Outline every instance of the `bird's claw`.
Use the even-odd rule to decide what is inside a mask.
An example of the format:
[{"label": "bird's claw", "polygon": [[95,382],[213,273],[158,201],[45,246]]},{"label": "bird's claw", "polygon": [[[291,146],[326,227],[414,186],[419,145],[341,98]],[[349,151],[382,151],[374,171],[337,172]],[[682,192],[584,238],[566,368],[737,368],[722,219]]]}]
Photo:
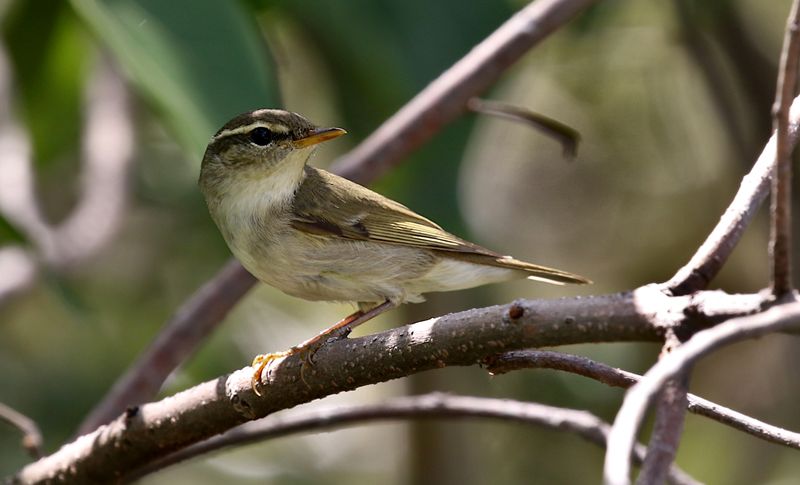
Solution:
[{"label": "bird's claw", "polygon": [[293,347],[285,351],[267,354],[260,354],[255,357],[251,365],[255,370],[251,379],[251,388],[258,397],[262,395],[258,388],[261,384],[263,371],[274,361],[280,359],[302,352],[305,354],[301,365],[300,373],[301,379],[309,388],[311,387],[306,380],[305,375],[306,368],[314,368],[313,357],[322,345],[302,346]]},{"label": "bird's claw", "polygon": [[313,358],[316,353],[322,345],[317,346],[309,347],[304,349],[305,353],[302,364],[301,363],[300,375],[301,379],[306,386],[310,388],[311,387],[308,383],[305,378],[305,372],[307,368],[313,368],[314,366]]},{"label": "bird's claw", "polygon": [[252,389],[257,396],[261,396],[262,395],[258,389],[261,384],[263,371],[269,364],[275,360],[286,357],[293,354],[294,348],[286,351],[267,354],[260,354],[255,357],[251,365],[256,369],[251,379],[251,385]]}]

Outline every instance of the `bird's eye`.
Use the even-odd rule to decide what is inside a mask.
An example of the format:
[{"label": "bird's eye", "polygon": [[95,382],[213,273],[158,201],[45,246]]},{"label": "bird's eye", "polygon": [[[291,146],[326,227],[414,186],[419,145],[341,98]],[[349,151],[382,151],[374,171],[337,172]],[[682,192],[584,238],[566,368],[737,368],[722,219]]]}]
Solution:
[{"label": "bird's eye", "polygon": [[251,142],[257,145],[261,146],[265,146],[275,139],[275,135],[271,131],[266,128],[262,127],[257,127],[249,132],[249,138]]}]

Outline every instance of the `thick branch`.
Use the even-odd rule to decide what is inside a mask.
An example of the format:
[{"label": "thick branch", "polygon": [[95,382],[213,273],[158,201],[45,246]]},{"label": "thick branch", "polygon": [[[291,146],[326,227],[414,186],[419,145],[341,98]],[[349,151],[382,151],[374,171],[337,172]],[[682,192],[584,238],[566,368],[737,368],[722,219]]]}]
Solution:
[{"label": "thick branch", "polygon": [[[449,418],[488,418],[534,425],[575,434],[594,444],[605,447],[609,425],[590,412],[503,399],[460,396],[433,393],[425,395],[394,398],[378,404],[305,410],[289,415],[275,415],[239,426],[224,434],[194,445],[157,462],[141,475],[151,473],[167,466],[211,452],[227,448],[303,432],[318,432],[353,424],[359,424],[394,419]],[[668,476],[671,483],[697,483],[677,467],[671,467]],[[643,445],[637,445],[632,459],[638,464],[642,464],[646,451]]]},{"label": "thick branch", "polygon": [[[541,368],[565,371],[590,378],[612,387],[628,388],[639,382],[642,376],[593,361],[585,357],[552,351],[536,350],[522,350],[502,353],[490,357],[483,362],[491,374],[500,374],[516,370],[530,368]],[[800,449],[800,433],[793,432],[774,426],[702,398],[693,394],[687,394],[687,411],[706,417],[763,440],[797,449]]]},{"label": "thick branch", "polygon": [[647,287],[631,292],[598,297],[519,301],[512,304],[470,310],[425,321],[369,336],[329,343],[316,353],[314,367],[303,374],[308,386],[300,378],[303,356],[293,356],[276,362],[265,381],[264,396],[258,399],[251,387],[252,368],[248,367],[160,401],[133,408],[109,424],[61,448],[58,452],[24,468],[16,478],[28,484],[50,479],[105,482],[124,478],[135,469],[145,466],[162,456],[226,431],[242,423],[328,395],[445,366],[472,365],[499,351],[533,347],[592,342],[627,341],[658,341],[667,328],[706,320],[710,324],[726,317],[723,311],[703,316],[696,311],[702,308],[721,308],[727,304],[740,310],[742,301],[753,302],[747,313],[758,310],[761,298],[710,292],[688,297],[667,297],[656,288]]},{"label": "thick branch", "polygon": [[772,291],[778,298],[792,290],[791,251],[791,156],[793,148],[789,140],[789,105],[795,91],[800,43],[800,0],[795,0],[792,5],[791,12],[788,18],[778,75],[776,94],[773,110],[774,115],[773,128],[777,137],[776,145],[777,163],[772,183],[770,251],[771,255]]},{"label": "thick branch", "polygon": [[[467,100],[483,91],[528,50],[568,21],[594,0],[540,0],[523,9],[432,83],[352,151],[333,165],[333,172],[361,183],[368,183],[396,164],[464,112]],[[226,312],[218,312],[215,318],[209,319],[203,312],[203,297],[211,300],[208,305],[220,307],[220,300],[225,305],[234,305],[249,289],[255,280],[236,262],[231,260],[228,265],[183,304],[176,317],[166,324],[164,330],[90,413],[80,427],[80,432],[86,432],[112,419],[127,406],[151,399],[168,375],[192,354],[194,350],[218,324]],[[167,349],[169,358],[159,361]]]},{"label": "thick branch", "polygon": [[613,426],[605,461],[604,474],[605,484],[620,485],[629,483],[630,468],[629,457],[635,442],[635,437],[648,405],[668,380],[674,378],[684,372],[700,358],[725,345],[748,339],[757,338],[770,333],[800,329],[800,302],[779,305],[759,314],[732,319],[715,327],[697,333],[690,340],[653,366],[644,376],[641,381],[630,389],[618,413]]},{"label": "thick branch", "polygon": [[[672,295],[685,295],[707,287],[708,283],[715,277],[729,257],[759,207],[768,194],[770,181],[776,162],[776,138],[774,134],[770,139],[749,173],[743,178],[738,191],[733,200],[715,227],[688,263],[684,266],[664,285]],[[789,143],[793,146],[797,143],[798,131],[800,124],[800,98],[795,98],[789,114]]]}]

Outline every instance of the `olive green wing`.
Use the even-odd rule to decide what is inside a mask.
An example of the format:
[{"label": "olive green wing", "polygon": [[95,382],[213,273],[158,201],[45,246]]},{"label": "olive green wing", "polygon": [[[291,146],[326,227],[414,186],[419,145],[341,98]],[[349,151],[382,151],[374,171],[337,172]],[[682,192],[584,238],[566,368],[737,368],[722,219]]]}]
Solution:
[{"label": "olive green wing", "polygon": [[497,257],[501,255],[452,235],[430,220],[417,214],[405,206],[350,181],[313,167],[306,167],[306,176],[294,199],[291,224],[296,228],[307,233],[339,237],[356,240],[366,240],[435,250],[474,253]]},{"label": "olive green wing", "polygon": [[575,274],[522,261],[494,252],[449,233],[432,221],[414,212],[405,206],[352,182],[322,170],[307,166],[305,179],[299,188],[293,203],[291,223],[293,227],[306,233],[352,240],[371,241],[413,247],[447,253],[453,258],[475,263],[523,271],[533,278],[555,283],[589,283],[587,279]]}]

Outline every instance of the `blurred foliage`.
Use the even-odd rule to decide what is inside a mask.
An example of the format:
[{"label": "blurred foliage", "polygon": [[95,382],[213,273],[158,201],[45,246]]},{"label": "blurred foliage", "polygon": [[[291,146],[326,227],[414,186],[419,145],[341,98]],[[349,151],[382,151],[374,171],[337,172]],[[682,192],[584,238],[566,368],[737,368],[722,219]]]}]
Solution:
[{"label": "blurred foliage", "polygon": [[[351,135],[322,149],[313,162],[322,166],[356,143],[517,10],[524,1],[275,0],[221,1],[205,0],[0,0],[0,36],[11,58],[16,95],[14,108],[33,139],[39,195],[54,221],[70,209],[79,182],[83,100],[88,74],[101,56],[110,56],[125,74],[135,98],[138,155],[131,177],[131,204],[118,237],[86,266],[68,274],[47,275],[31,290],[0,307],[0,400],[31,416],[42,426],[48,451],[58,447],[187,296],[215,272],[230,255],[207,214],[195,183],[205,143],[219,126],[236,113],[262,106],[286,106],[322,124],[346,127]],[[686,261],[714,224],[765,141],[777,57],[789,2],[674,0],[670,2],[601,1],[526,56],[484,97],[520,105],[579,129],[582,141],[576,161],[564,162],[557,143],[521,125],[471,114],[456,122],[374,186],[463,236],[519,257],[587,274],[598,283],[590,288],[554,288],[522,282],[432,296],[426,304],[406,307],[359,331],[367,332],[445,312],[521,298],[612,292],[667,278]],[[597,483],[603,452],[570,435],[492,422],[424,423],[370,426],[328,434],[287,438],[218,455],[150,477],[144,483],[250,483],[267,479],[275,483]],[[300,301],[261,286],[236,307],[223,326],[165,386],[164,395],[245,365],[255,353],[284,348],[305,338],[348,311],[349,307]],[[693,391],[787,428],[800,429],[795,403],[800,395],[797,343],[777,337],[732,348],[697,366]],[[378,400],[388,395],[435,390],[518,398],[590,410],[611,420],[623,393],[578,377],[550,372],[521,372],[491,379],[479,368],[447,369],[326,399],[321,405]],[[678,463],[699,479],[711,483],[791,482],[800,472],[795,453],[690,416]],[[729,291],[755,291],[766,285],[766,224],[756,222],[715,284]],[[645,370],[658,354],[657,345],[614,344],[565,348],[635,372]],[[11,473],[27,461],[12,430],[0,428],[0,475]],[[0,242],[22,243],[20,232],[0,217]]]},{"label": "blurred foliage", "polygon": [[37,163],[46,164],[63,154],[75,151],[79,145],[80,136],[80,114],[82,86],[85,80],[86,61],[93,56],[93,46],[84,28],[66,3],[33,0],[28,2],[16,2],[4,20],[5,44],[14,65],[14,76],[20,99],[19,106],[23,111],[24,121],[34,140]]},{"label": "blurred foliage", "polygon": [[27,237],[4,217],[0,216],[0,243],[27,243]]},{"label": "blurred foliage", "polygon": [[73,0],[71,4],[115,56],[142,93],[146,94],[170,125],[194,159],[201,157],[210,134],[229,119],[256,106],[277,104],[276,83],[267,49],[259,35],[254,21],[236,2],[135,0]]}]

